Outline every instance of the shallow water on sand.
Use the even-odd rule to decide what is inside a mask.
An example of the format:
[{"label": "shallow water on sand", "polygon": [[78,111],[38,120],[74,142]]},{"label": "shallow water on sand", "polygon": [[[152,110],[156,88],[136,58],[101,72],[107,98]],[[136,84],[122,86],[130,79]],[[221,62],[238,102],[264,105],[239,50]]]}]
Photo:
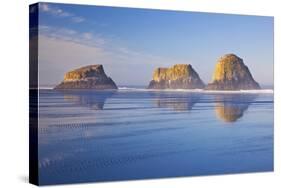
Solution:
[{"label": "shallow water on sand", "polygon": [[39,178],[40,184],[74,183],[92,181],[96,182],[105,181],[186,176],[269,171],[273,171],[273,93],[220,93],[156,91],[136,90],[102,91],[68,91],[40,90],[39,107]]}]

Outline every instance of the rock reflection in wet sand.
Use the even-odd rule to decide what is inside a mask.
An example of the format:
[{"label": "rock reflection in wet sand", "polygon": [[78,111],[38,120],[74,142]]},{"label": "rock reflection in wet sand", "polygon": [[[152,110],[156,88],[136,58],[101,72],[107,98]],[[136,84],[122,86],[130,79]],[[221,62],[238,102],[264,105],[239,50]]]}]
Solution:
[{"label": "rock reflection in wet sand", "polygon": [[116,91],[92,91],[88,90],[82,91],[77,91],[71,90],[73,91],[60,91],[62,92],[64,96],[63,96],[65,101],[73,103],[83,107],[87,107],[91,109],[92,110],[103,110],[106,100],[112,96],[115,92]]},{"label": "rock reflection in wet sand", "polygon": [[215,104],[215,111],[217,118],[224,121],[225,122],[235,122],[239,119],[243,117],[245,111],[249,108],[250,104],[254,101],[257,96],[258,95],[252,95],[234,94],[224,94],[220,95],[216,95],[215,98],[216,103]]},{"label": "rock reflection in wet sand", "polygon": [[175,111],[191,111],[194,106],[200,99],[200,95],[197,95],[192,93],[188,93],[186,94],[180,94],[175,96],[175,94],[166,94],[158,95],[156,101],[156,103],[157,107],[162,108],[167,108],[171,109]]}]

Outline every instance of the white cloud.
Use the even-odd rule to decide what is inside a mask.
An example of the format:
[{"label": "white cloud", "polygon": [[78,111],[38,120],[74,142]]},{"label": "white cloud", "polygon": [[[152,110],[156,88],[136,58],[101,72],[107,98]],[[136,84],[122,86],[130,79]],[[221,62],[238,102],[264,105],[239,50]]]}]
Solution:
[{"label": "white cloud", "polygon": [[73,16],[72,21],[76,23],[80,23],[85,21],[85,18],[78,16],[75,17],[74,18]]},{"label": "white cloud", "polygon": [[78,16],[74,14],[63,10],[63,9],[55,7],[55,6],[45,3],[40,3],[39,6],[39,10],[46,13],[50,14],[54,16],[66,18],[67,18],[71,19],[69,20],[76,23],[80,23],[85,21],[86,19],[84,17]]},{"label": "white cloud", "polygon": [[57,8],[46,3],[40,3],[39,6],[39,10],[44,11],[42,12],[50,13],[50,14],[62,17],[67,17],[72,16],[72,14],[68,12],[66,12],[59,8]]},{"label": "white cloud", "polygon": [[41,10],[45,12],[51,11],[50,10],[49,5],[45,3],[43,3],[39,4],[40,11]]},{"label": "white cloud", "polygon": [[83,33],[83,37],[86,39],[92,39],[93,37],[92,33],[88,32],[84,32],[86,33]]},{"label": "white cloud", "polygon": [[93,32],[82,32],[71,29],[60,27],[55,27],[43,25],[39,25],[39,34],[42,35],[59,40],[71,41],[76,43],[89,46],[102,47],[106,42],[105,38],[100,35]]}]

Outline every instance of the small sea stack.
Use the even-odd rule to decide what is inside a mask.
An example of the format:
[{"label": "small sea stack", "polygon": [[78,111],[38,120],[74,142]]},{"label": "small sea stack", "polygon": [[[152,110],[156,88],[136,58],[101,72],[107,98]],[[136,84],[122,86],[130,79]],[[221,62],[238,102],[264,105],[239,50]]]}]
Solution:
[{"label": "small sea stack", "polygon": [[215,70],[213,74],[212,82],[207,85],[206,89],[209,90],[250,90],[261,89],[259,85],[254,79],[251,74],[247,66],[244,64],[243,59],[234,54],[227,54],[219,58],[219,59],[216,65]]},{"label": "small sea stack", "polygon": [[64,76],[64,80],[58,85],[53,89],[92,89],[97,90],[114,89],[118,89],[114,81],[109,77],[105,74],[104,70],[102,65],[91,65],[83,67],[67,72]]},{"label": "small sea stack", "polygon": [[169,68],[156,68],[153,74],[153,78],[150,82],[148,88],[149,89],[201,89],[205,86],[203,82],[200,78],[198,74],[192,67],[190,64],[177,64]]}]

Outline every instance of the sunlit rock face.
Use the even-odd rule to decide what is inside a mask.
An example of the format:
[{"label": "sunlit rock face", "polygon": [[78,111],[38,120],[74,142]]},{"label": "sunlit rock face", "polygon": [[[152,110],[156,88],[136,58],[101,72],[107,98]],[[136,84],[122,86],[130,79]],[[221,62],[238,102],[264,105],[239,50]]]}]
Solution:
[{"label": "sunlit rock face", "polygon": [[113,80],[105,74],[104,70],[102,65],[90,65],[88,66],[82,67],[68,72],[64,75],[64,79],[60,84],[55,87],[55,89],[95,89],[99,90],[108,89],[117,89],[117,87]]},{"label": "sunlit rock face", "polygon": [[226,54],[219,59],[216,65],[215,70],[213,74],[212,82],[211,83],[207,85],[206,89],[213,90],[245,90],[260,89],[260,87],[258,83],[254,80],[248,68],[244,63],[242,59],[234,54]]},{"label": "sunlit rock face", "polygon": [[148,89],[189,89],[204,88],[204,84],[197,73],[192,67],[191,65],[187,64],[177,64],[169,68],[158,68],[154,71],[152,80],[149,84]]}]

